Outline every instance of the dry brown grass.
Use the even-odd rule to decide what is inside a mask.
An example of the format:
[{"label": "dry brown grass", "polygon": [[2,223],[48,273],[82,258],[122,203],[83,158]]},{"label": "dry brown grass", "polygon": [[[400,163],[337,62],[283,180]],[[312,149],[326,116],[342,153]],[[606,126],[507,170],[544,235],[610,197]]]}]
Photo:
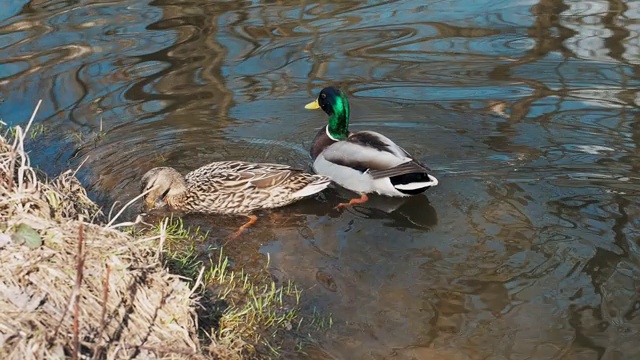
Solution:
[{"label": "dry brown grass", "polygon": [[161,219],[156,227],[132,227],[135,223],[116,223],[120,214],[133,200],[114,216],[105,216],[91,200],[73,172],[68,170],[51,181],[30,166],[24,147],[24,141],[38,108],[25,128],[0,129],[0,359],[82,358],[87,359],[155,358],[170,359],[261,359],[281,357],[283,352],[300,354],[301,347],[310,340],[305,333],[312,328],[325,329],[324,320],[314,314],[308,322],[299,313],[300,292],[290,281],[277,286],[266,271],[248,274],[241,269],[232,267],[220,248],[209,248],[203,252],[198,247],[207,242],[205,234],[185,228],[181,220]]},{"label": "dry brown grass", "polygon": [[[67,172],[52,181],[41,179],[30,165],[24,149],[24,135],[28,129],[16,128],[10,138],[4,130],[0,138],[0,359],[86,358],[105,359],[138,358],[191,359],[201,358],[198,339],[195,309],[197,304],[190,286],[180,278],[167,272],[159,260],[158,249],[153,239],[134,239],[129,235],[97,223],[102,214],[86,193],[72,172]],[[31,237],[25,244],[19,232],[26,228]]]}]

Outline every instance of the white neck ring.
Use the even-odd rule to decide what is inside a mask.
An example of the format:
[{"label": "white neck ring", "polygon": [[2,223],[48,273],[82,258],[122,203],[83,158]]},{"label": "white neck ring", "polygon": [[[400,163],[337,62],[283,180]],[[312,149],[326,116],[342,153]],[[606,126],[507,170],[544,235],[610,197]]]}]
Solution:
[{"label": "white neck ring", "polygon": [[339,141],[339,139],[334,138],[330,133],[328,127],[329,126],[328,124],[325,128],[325,131],[327,135],[331,140],[335,141]]}]

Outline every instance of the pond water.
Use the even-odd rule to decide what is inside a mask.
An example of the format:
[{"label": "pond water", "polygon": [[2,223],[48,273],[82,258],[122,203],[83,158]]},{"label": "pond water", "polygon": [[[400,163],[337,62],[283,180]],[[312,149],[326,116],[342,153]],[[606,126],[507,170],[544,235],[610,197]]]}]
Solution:
[{"label": "pond water", "polygon": [[[377,198],[342,212],[331,207],[354,195],[338,188],[286,208],[262,215],[257,225],[230,247],[231,256],[249,266],[268,263],[275,277],[295,280],[304,290],[304,309],[333,314],[334,327],[319,335],[318,347],[309,349],[309,359],[639,359],[640,305],[640,94],[640,2],[629,0],[564,0],[350,1],[65,0],[2,0],[0,6],[0,119],[9,124],[25,123],[40,98],[44,102],[37,118],[39,132],[29,144],[33,163],[51,175],[85,162],[78,175],[105,208],[137,196],[139,177],[152,166],[169,165],[185,172],[211,161],[229,159],[278,162],[309,167],[308,149],[316,130],[326,122],[325,114],[302,109],[323,86],[338,84],[347,92],[352,104],[352,128],[381,131],[432,167],[441,184],[424,195],[404,200]],[[225,236],[244,220],[212,217],[193,219]]]}]

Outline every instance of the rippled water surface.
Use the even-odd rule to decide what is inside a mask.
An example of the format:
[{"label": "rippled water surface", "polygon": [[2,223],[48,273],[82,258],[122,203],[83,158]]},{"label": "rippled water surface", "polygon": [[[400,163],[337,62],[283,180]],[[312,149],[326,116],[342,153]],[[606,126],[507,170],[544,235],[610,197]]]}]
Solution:
[{"label": "rippled water surface", "polygon": [[[331,207],[353,195],[338,188],[262,217],[260,222],[234,245],[233,254],[249,264],[270,262],[271,271],[279,278],[292,279],[305,289],[304,308],[333,314],[334,327],[319,335],[319,348],[309,350],[310,359],[640,359],[640,245],[640,125],[640,2],[629,0],[287,1],[73,0],[2,0],[0,8],[0,117],[8,124],[25,123],[39,98],[44,101],[38,117],[38,135],[29,143],[34,163],[52,175],[86,161],[79,174],[95,198],[105,206],[135,197],[140,176],[152,166],[171,165],[185,172],[213,160],[242,159],[309,166],[308,148],[315,131],[326,122],[324,114],[302,109],[324,85],[340,84],[352,101],[352,129],[380,130],[431,166],[442,184],[422,196],[404,200],[379,198],[340,213]],[[225,235],[241,220],[199,219]]]}]

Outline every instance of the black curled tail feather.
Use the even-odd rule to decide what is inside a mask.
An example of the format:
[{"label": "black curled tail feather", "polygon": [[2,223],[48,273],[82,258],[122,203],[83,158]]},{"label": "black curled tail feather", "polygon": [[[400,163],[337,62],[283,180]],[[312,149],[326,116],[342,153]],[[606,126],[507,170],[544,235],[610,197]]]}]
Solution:
[{"label": "black curled tail feather", "polygon": [[413,173],[394,176],[389,178],[391,183],[397,191],[407,195],[416,195],[421,193],[429,189],[432,185],[414,189],[399,189],[396,185],[403,185],[407,184],[416,183],[431,182],[432,180],[426,172],[424,173]]}]

